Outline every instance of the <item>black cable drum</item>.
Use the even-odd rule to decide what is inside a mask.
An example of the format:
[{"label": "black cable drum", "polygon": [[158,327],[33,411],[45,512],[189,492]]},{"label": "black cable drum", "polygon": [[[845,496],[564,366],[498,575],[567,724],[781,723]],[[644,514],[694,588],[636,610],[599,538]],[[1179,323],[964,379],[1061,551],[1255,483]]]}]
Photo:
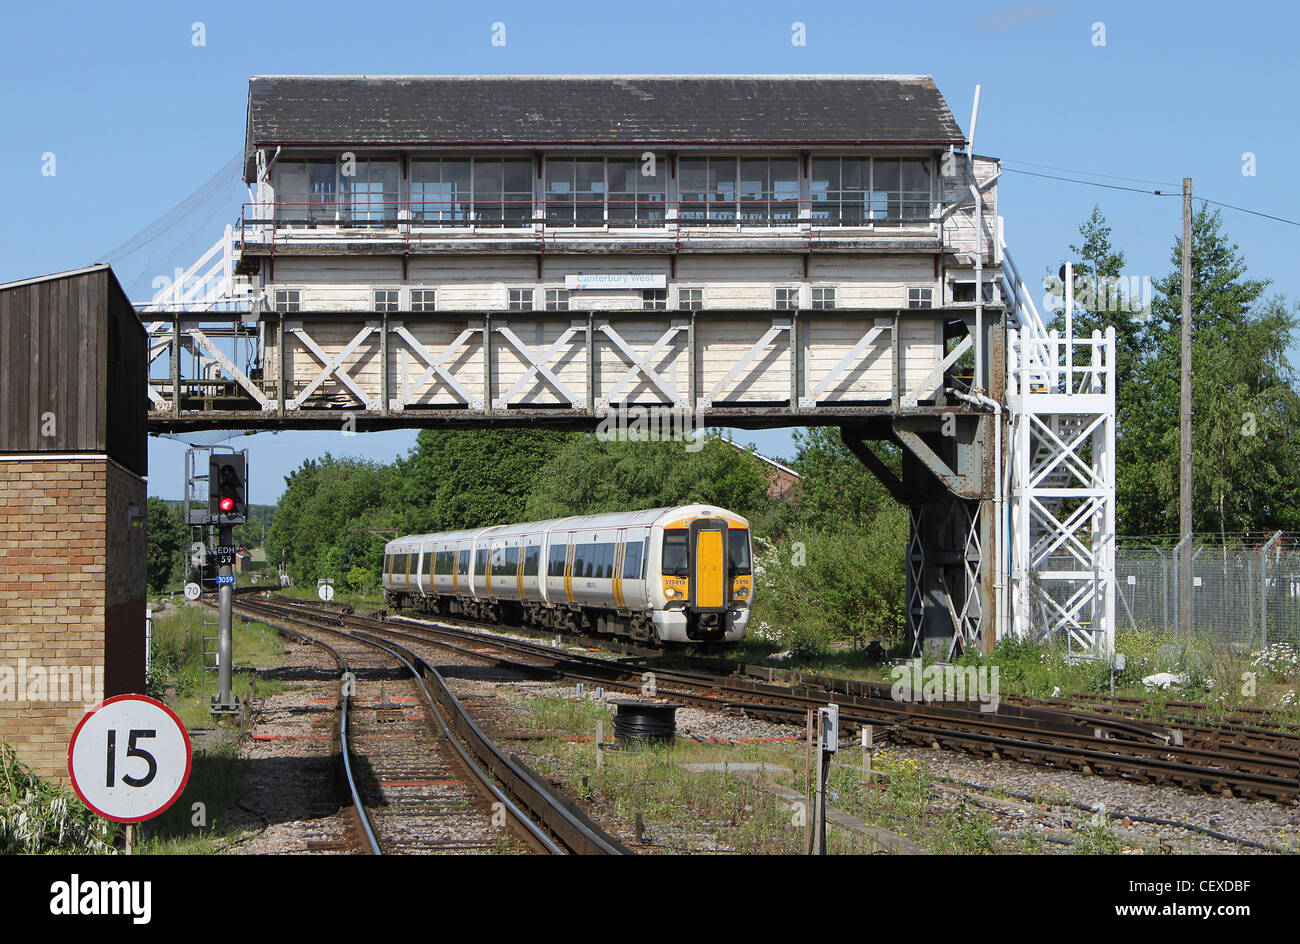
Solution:
[{"label": "black cable drum", "polygon": [[616,742],[627,745],[638,745],[671,743],[676,737],[675,711],[682,705],[672,703],[652,702],[629,699],[612,699],[611,703],[617,706],[617,713],[613,723]]}]

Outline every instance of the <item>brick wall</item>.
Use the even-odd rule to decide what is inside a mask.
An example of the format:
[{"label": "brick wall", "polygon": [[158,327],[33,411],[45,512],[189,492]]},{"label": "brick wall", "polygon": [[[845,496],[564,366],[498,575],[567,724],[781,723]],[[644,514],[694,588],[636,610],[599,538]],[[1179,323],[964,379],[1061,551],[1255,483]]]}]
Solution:
[{"label": "brick wall", "polygon": [[0,736],[41,776],[66,779],[66,753],[69,737],[87,708],[108,695],[142,690],[146,555],[144,527],[130,528],[126,509],[130,502],[145,512],[145,482],[102,456],[0,461]]}]

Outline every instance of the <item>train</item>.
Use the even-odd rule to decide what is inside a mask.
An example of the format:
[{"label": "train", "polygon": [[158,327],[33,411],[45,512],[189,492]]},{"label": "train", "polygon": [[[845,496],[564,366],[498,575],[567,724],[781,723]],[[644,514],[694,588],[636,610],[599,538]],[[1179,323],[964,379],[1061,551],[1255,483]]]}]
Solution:
[{"label": "train", "polygon": [[461,617],[478,621],[516,624],[564,632],[620,636],[646,645],[735,644],[744,638],[753,599],[752,545],[748,520],[725,509],[704,503],[637,511],[594,514],[450,532],[399,537],[385,544],[382,584],[389,607],[399,612]]}]

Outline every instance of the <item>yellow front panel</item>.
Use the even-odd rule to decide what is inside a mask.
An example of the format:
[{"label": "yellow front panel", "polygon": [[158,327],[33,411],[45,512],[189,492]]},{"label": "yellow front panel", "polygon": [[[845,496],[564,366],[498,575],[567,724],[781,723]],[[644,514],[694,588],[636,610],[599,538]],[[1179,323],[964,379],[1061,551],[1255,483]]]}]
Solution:
[{"label": "yellow front panel", "polygon": [[717,530],[704,530],[698,532],[696,538],[696,582],[695,601],[697,606],[702,607],[716,608],[725,606],[725,559],[724,532]]},{"label": "yellow front panel", "polygon": [[741,575],[734,578],[732,585],[732,596],[733,600],[748,600],[752,589],[752,577],[749,575]]}]

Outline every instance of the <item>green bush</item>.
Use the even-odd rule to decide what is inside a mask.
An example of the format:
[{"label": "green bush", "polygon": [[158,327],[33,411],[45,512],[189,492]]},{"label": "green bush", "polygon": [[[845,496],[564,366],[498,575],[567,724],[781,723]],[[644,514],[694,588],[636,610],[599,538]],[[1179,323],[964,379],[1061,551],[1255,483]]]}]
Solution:
[{"label": "green bush", "polygon": [[878,514],[873,526],[862,531],[827,532],[806,528],[791,529],[778,541],[755,540],[755,626],[768,623],[782,646],[804,650],[857,636],[881,640],[887,645],[902,638],[904,631],[904,553],[907,531],[906,511],[893,507]]},{"label": "green bush", "polygon": [[0,743],[0,854],[46,854],[53,853],[102,854],[112,852],[116,828],[114,824],[95,815],[65,788],[45,782],[33,774],[28,766],[19,761],[15,752],[8,744]]}]

